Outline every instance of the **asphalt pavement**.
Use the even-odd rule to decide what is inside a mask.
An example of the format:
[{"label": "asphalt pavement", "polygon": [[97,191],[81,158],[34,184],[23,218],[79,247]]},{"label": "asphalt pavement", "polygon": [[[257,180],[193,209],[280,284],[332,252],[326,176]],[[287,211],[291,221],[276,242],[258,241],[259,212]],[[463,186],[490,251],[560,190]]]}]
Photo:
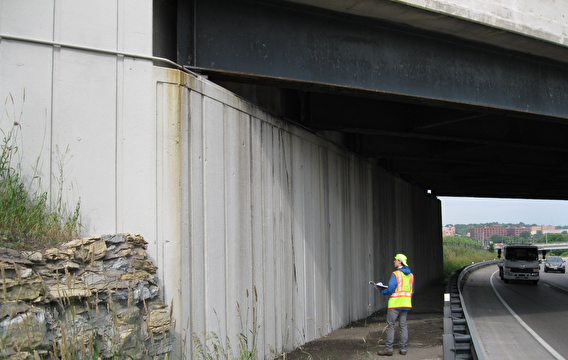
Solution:
[{"label": "asphalt pavement", "polygon": [[467,306],[470,318],[470,323],[478,337],[481,349],[486,359],[514,360],[519,359],[563,359],[568,350],[564,334],[568,328],[565,320],[567,316],[565,280],[562,274],[545,274],[541,271],[541,279],[538,285],[525,282],[511,282],[506,284],[494,273],[498,270],[492,266],[487,266],[470,274],[462,292],[464,301]]}]

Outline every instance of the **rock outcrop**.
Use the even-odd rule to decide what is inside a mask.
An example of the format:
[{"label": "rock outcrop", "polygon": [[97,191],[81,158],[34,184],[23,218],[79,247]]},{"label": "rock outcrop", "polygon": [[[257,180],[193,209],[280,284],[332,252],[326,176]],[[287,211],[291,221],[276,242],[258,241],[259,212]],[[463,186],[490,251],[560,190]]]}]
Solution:
[{"label": "rock outcrop", "polygon": [[16,251],[0,247],[0,358],[26,359],[85,358],[122,358],[145,359],[161,358],[170,352],[174,340],[170,310],[159,298],[159,289],[155,279],[156,267],[147,257],[146,250],[147,242],[139,234],[115,234],[73,240],[59,247],[42,251]]}]

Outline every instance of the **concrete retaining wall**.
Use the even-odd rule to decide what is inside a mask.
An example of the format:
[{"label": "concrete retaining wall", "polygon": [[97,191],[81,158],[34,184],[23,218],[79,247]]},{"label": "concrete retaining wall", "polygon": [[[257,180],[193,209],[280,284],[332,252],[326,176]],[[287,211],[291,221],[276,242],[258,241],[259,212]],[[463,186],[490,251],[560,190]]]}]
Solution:
[{"label": "concrete retaining wall", "polygon": [[[371,279],[388,281],[394,254],[401,251],[408,255],[420,292],[442,276],[441,214],[439,201],[433,196],[417,189],[330,142],[288,122],[276,118],[225,90],[198,77],[163,68],[158,76],[158,108],[172,111],[162,133],[167,134],[168,156],[161,163],[175,173],[180,168],[181,180],[178,189],[169,189],[179,208],[166,209],[173,215],[179,211],[181,215],[179,240],[169,237],[174,253],[157,259],[158,266],[172,270],[164,280],[167,295],[177,297],[170,289],[179,289],[181,301],[174,309],[174,316],[189,327],[185,331],[215,333],[223,338],[227,335],[235,347],[244,316],[246,325],[259,324],[254,328],[260,357],[271,357],[327,334],[386,305],[387,299],[367,284]],[[173,122],[174,109],[180,109],[180,123]],[[181,273],[178,284],[170,276]],[[174,270],[174,262],[179,260],[179,270]]]}]

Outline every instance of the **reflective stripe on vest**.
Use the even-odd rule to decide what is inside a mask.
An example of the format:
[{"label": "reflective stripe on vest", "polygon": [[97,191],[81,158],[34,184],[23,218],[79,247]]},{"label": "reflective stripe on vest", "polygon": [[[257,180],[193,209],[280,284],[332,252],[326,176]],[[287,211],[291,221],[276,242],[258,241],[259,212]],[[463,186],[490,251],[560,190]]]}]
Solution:
[{"label": "reflective stripe on vest", "polygon": [[412,308],[412,304],[411,300],[412,296],[412,291],[414,280],[414,275],[412,274],[406,275],[399,270],[392,273],[396,276],[397,282],[397,287],[394,292],[390,297],[388,303],[388,308],[408,308],[408,309]]}]

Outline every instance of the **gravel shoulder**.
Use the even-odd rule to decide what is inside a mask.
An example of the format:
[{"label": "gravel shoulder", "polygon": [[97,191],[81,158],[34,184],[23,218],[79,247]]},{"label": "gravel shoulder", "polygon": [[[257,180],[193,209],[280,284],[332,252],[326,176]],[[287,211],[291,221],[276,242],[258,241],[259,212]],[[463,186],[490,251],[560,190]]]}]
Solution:
[{"label": "gravel shoulder", "polygon": [[396,344],[398,340],[398,326],[395,332],[395,348],[393,357],[381,357],[377,355],[378,351],[384,347],[386,324],[386,310],[379,311],[364,319],[354,322],[343,328],[337,330],[322,338],[306,344],[293,352],[286,354],[281,359],[291,360],[310,359],[343,359],[347,360],[356,359],[398,358],[410,360],[443,359],[443,297],[446,287],[446,280],[430,287],[427,291],[415,294],[413,301],[413,309],[408,315],[409,343],[407,355],[400,355]]}]

